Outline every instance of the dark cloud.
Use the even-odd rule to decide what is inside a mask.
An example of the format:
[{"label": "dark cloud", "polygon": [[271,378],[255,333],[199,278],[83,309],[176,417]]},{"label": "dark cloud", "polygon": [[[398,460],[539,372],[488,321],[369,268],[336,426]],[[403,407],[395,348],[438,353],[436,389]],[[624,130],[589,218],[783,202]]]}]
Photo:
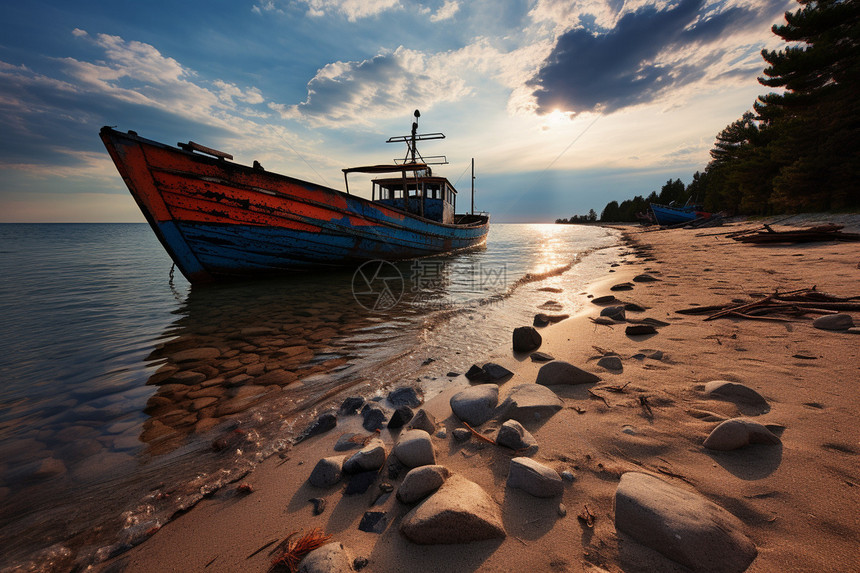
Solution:
[{"label": "dark cloud", "polygon": [[713,52],[704,57],[700,53],[693,59],[675,63],[670,67],[660,61],[661,55],[695,47],[707,50],[709,44],[721,39],[726,35],[771,21],[787,6],[785,0],[770,0],[754,8],[738,6],[724,8],[720,5],[705,7],[705,0],[682,0],[662,11],[652,6],[622,15],[613,29],[596,33],[584,27],[577,27],[560,36],[553,50],[528,85],[533,86],[539,113],[548,113],[556,109],[575,112],[592,111],[609,112],[652,100],[664,90],[701,79],[709,72],[708,65],[719,61],[722,52]]}]

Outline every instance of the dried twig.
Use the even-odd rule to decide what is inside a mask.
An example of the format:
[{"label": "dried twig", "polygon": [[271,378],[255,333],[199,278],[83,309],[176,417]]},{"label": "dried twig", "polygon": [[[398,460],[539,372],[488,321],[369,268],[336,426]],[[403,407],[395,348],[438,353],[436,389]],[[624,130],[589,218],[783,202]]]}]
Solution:
[{"label": "dried twig", "polygon": [[611,406],[604,397],[598,394],[597,394],[590,389],[587,389],[587,391],[590,395],[603,401],[604,403],[607,407],[611,407]]},{"label": "dried twig", "polygon": [[605,389],[611,392],[618,393],[623,393],[625,392],[625,388],[631,383],[629,380],[628,382],[621,386],[606,386],[601,388],[601,389]]},{"label": "dried twig", "polygon": [[463,424],[474,436],[483,441],[493,445],[497,445],[496,444],[495,440],[490,439],[483,435],[478,432],[467,423],[462,421]]}]

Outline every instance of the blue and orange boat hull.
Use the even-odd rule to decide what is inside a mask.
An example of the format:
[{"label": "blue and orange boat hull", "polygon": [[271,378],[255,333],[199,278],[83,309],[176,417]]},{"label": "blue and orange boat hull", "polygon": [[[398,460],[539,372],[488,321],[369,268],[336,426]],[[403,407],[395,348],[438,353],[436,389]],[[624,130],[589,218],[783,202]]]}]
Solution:
[{"label": "blue and orange boat hull", "polygon": [[416,258],[478,246],[485,242],[490,218],[485,215],[460,215],[455,224],[445,224],[321,185],[212,157],[145,139],[132,132],[123,133],[105,126],[100,135],[118,170],[147,220],[181,272],[192,284],[235,278],[283,274],[297,270],[348,266],[375,259],[392,260]]}]

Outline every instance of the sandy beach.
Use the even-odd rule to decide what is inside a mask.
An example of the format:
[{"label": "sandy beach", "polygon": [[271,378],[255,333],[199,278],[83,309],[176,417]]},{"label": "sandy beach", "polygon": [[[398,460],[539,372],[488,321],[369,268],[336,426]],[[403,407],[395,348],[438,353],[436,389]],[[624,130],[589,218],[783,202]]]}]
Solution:
[{"label": "sandy beach", "polygon": [[[662,321],[655,334],[630,336],[624,332],[629,323],[595,324],[604,306],[589,303],[585,311],[538,330],[543,340],[538,350],[601,377],[600,382],[550,387],[564,403],[560,411],[526,426],[539,444],[529,457],[559,473],[569,472],[561,494],[541,499],[506,484],[516,451],[472,438],[460,443],[452,433],[463,425],[450,408],[450,397],[471,385],[464,375],[452,377],[450,388],[420,406],[435,417],[439,431],[431,437],[437,464],[483,488],[500,513],[505,537],[463,544],[418,545],[399,532],[404,517],[416,504],[404,504],[394,496],[406,472],[390,478],[385,466],[365,494],[344,495],[345,480],[327,488],[313,487],[306,481],[320,458],[354,453],[333,451],[338,438],[348,431],[369,436],[359,415],[338,416],[337,426],[265,461],[238,484],[226,487],[151,534],[145,542],[95,567],[106,572],[199,571],[269,571],[274,547],[291,533],[321,528],[353,558],[366,558],[363,571],[395,572],[474,571],[686,571],[691,570],[616,528],[616,495],[622,475],[633,472],[649,474],[678,489],[695,494],[735,515],[757,552],[748,572],[857,571],[860,542],[860,434],[856,419],[860,406],[860,336],[812,327],[813,314],[784,320],[756,320],[730,316],[705,322],[705,315],[681,315],[679,309],[748,300],[775,292],[809,288],[843,297],[859,296],[860,250],[855,242],[763,246],[745,245],[724,236],[727,232],[760,226],[760,222],[744,222],[711,229],[646,232],[639,228],[624,229],[628,245],[617,267],[608,268],[605,279],[581,294],[584,299],[611,295],[645,309],[626,312],[626,318]],[[720,422],[739,416],[767,426],[780,441],[721,452],[703,447],[703,442]],[[488,356],[474,356],[475,364],[498,363],[514,375],[499,383],[499,403],[519,384],[534,384],[542,364],[506,345]],[[706,395],[705,384],[720,380],[741,384],[765,397],[766,407]],[[387,525],[380,534],[358,530],[367,511],[384,512]],[[475,430],[492,440],[504,420],[490,419]],[[389,455],[401,432],[382,429],[378,434]],[[693,570],[728,571],[718,554]],[[829,217],[847,225],[845,231],[860,231],[860,216]],[[622,370],[597,365],[604,356],[620,358]],[[326,499],[323,512],[315,516],[310,498]],[[611,287],[629,281],[633,289],[614,292]],[[390,483],[395,491],[386,497],[378,484]],[[344,395],[332,398],[328,406],[336,411]],[[658,281],[632,282],[644,272]],[[577,517],[591,513],[593,524]],[[860,312],[848,312],[859,325]],[[523,288],[541,289],[541,282]]]}]

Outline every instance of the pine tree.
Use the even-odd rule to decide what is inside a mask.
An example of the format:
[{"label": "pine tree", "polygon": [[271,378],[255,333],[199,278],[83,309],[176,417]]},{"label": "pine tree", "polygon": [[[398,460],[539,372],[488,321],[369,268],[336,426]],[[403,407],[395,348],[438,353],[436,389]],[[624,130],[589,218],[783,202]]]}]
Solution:
[{"label": "pine tree", "polygon": [[762,56],[769,65],[759,80],[763,85],[784,89],[784,93],[772,93],[758,97],[755,109],[769,137],[769,156],[776,166],[770,203],[779,210],[842,209],[860,205],[860,142],[860,107],[856,101],[860,86],[860,0],[798,0],[803,8],[786,14],[786,24],[773,26],[773,32],[788,42],[802,42],[779,51],[763,51]]}]

